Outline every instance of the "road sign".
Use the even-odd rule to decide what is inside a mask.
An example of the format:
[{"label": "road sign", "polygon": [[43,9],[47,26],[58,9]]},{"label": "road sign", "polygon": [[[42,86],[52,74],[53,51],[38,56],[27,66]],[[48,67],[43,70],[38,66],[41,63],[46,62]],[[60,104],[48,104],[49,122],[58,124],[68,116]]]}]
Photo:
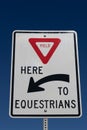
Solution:
[{"label": "road sign", "polygon": [[12,59],[11,78],[11,82],[10,103],[10,116],[15,117],[80,117],[81,115],[81,103],[80,86],[79,71],[78,54],[77,39],[77,35],[75,31],[14,31],[13,33],[13,37],[12,42],[13,40],[12,51]]},{"label": "road sign", "polygon": [[36,52],[39,57],[40,57],[41,61],[45,64],[48,62],[55,50],[60,42],[60,39],[56,38],[33,38],[29,39],[29,42],[32,46]]}]

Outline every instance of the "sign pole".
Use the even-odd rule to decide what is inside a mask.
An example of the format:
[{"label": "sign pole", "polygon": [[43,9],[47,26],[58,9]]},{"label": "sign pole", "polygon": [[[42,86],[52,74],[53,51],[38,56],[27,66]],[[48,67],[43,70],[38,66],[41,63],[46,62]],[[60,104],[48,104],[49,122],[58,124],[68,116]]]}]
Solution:
[{"label": "sign pole", "polygon": [[48,130],[48,118],[43,118],[43,130]]}]

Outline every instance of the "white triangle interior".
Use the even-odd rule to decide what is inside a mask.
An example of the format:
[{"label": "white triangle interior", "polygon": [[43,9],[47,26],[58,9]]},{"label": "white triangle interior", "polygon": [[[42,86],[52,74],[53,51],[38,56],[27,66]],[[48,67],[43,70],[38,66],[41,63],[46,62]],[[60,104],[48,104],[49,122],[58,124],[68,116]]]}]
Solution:
[{"label": "white triangle interior", "polygon": [[36,42],[36,44],[37,46],[44,56],[48,56],[47,55],[51,49],[54,43],[55,42]]}]

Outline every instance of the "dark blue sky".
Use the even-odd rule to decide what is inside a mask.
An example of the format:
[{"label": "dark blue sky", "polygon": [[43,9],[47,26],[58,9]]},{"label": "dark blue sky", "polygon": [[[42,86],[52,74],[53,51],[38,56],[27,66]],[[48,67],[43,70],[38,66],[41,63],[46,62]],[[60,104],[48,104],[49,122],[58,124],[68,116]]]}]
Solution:
[{"label": "dark blue sky", "polygon": [[30,129],[34,130],[39,129],[37,130],[42,130],[42,119],[13,119],[9,117],[9,102],[10,82],[10,77],[11,57],[12,36],[12,31],[15,30],[76,30],[78,34],[79,57],[80,63],[80,71],[81,83],[82,103],[83,116],[79,119],[49,119],[49,130],[59,130],[57,129],[64,130],[77,130],[75,129],[82,130],[86,130],[87,128],[87,81],[86,77],[87,73],[87,40],[86,42],[87,34],[87,5],[86,0],[81,1],[71,0],[73,1],[68,0],[64,1],[65,0],[43,0],[45,1],[37,0],[17,0],[13,1],[11,0],[5,1],[7,0],[1,0],[0,3],[0,46],[1,44],[0,51],[0,86],[1,90],[0,97],[0,130],[20,130],[18,129],[25,130],[30,130]]}]

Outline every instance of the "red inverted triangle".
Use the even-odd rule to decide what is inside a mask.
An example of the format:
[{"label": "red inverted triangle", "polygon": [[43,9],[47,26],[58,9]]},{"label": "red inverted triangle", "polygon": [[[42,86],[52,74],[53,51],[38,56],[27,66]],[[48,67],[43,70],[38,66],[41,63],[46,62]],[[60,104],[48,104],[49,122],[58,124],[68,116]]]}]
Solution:
[{"label": "red inverted triangle", "polygon": [[[44,64],[47,64],[49,60],[53,54],[59,44],[61,40],[58,38],[31,38],[30,37],[29,42],[39,57]],[[53,42],[53,45],[49,51],[46,56],[44,56],[40,49],[38,47],[36,43],[37,42]]]}]

